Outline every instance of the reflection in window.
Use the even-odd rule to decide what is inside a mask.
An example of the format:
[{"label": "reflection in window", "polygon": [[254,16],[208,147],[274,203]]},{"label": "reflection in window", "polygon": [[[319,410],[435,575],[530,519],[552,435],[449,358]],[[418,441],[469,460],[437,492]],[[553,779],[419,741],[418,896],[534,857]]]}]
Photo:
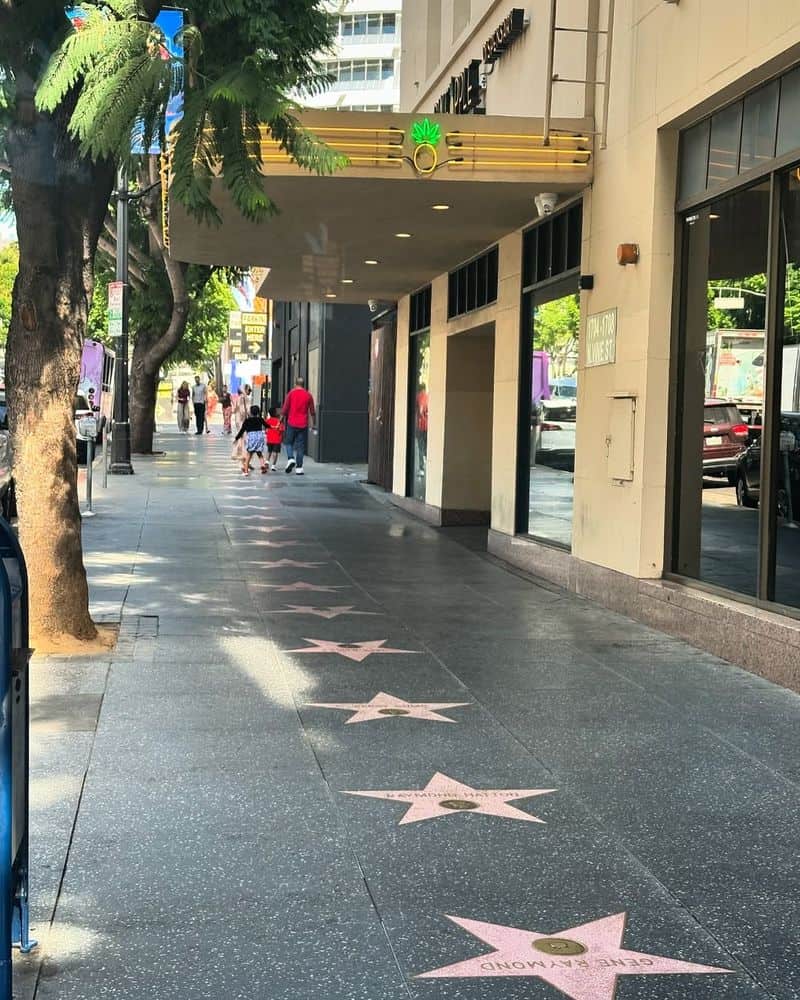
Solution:
[{"label": "reflection in window", "polygon": [[572,531],[577,399],[578,337],[580,322],[579,294],[570,294],[554,300],[535,304],[533,311],[531,338],[532,362],[530,425],[530,479],[528,533],[565,546],[571,546]]},{"label": "reflection in window", "polygon": [[685,254],[678,407],[681,437],[677,471],[678,531],[675,568],[679,573],[749,595],[757,594],[758,554],[758,516],[750,510],[741,485],[742,461],[748,447],[759,438],[763,421],[764,391],[769,183],[763,183],[716,202],[688,216],[684,222]]},{"label": "reflection in window", "polygon": [[794,607],[800,607],[800,179],[796,170],[790,174],[783,204],[782,234],[783,246],[781,255],[786,262],[783,321],[778,342],[780,367],[780,434],[774,502],[777,515],[777,528],[775,574],[775,601]]},{"label": "reflection in window", "polygon": [[410,340],[411,397],[409,401],[409,449],[408,494],[424,502],[426,494],[428,415],[430,362],[430,332],[426,330],[412,336]]},{"label": "reflection in window", "polygon": [[709,186],[726,181],[737,174],[742,110],[741,104],[736,104],[715,114],[712,119],[708,173],[708,182]]}]

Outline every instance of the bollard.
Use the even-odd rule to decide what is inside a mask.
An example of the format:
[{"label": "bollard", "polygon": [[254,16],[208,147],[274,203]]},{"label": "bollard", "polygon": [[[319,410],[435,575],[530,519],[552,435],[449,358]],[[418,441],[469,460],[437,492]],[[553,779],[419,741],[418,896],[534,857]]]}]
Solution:
[{"label": "bollard", "polygon": [[93,465],[95,454],[95,438],[90,438],[87,442],[87,480],[86,484],[87,504],[87,514],[93,514],[92,503],[93,469]]},{"label": "bollard", "polygon": [[106,489],[108,480],[108,449],[107,445],[108,439],[108,431],[107,428],[103,436],[102,451],[103,479],[103,488]]}]

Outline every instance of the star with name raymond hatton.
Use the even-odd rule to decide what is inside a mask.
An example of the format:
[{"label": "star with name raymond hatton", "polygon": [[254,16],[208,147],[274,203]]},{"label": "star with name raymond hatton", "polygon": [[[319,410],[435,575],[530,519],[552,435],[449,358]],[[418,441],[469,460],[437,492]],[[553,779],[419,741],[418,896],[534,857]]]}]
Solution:
[{"label": "star with name raymond hatton", "polygon": [[291,592],[295,591],[332,593],[342,589],[346,589],[347,585],[318,585],[311,583],[299,581],[289,584],[276,584],[259,582],[249,585],[271,589],[275,589],[281,592]]},{"label": "star with name raymond hatton", "polygon": [[733,971],[624,949],[622,944],[627,914],[620,913],[548,934],[452,916],[447,918],[493,948],[492,952],[420,974],[415,978],[476,978],[509,976],[538,978],[554,987],[571,1000],[614,1000],[618,977],[624,975],[721,974]]},{"label": "star with name raymond hatton", "polygon": [[309,606],[288,605],[285,609],[279,609],[266,613],[279,614],[307,614],[330,620],[343,615],[376,615],[376,612],[363,611],[355,610],[354,606],[332,606],[324,608]]},{"label": "star with name raymond hatton", "polygon": [[466,706],[471,703],[412,703],[380,691],[376,696],[366,703],[308,703],[308,707],[326,708],[350,711],[354,713],[344,724],[350,724],[391,718],[406,717],[438,722],[455,723],[455,720],[438,713],[443,710]]},{"label": "star with name raymond hatton", "polygon": [[409,803],[410,807],[399,821],[399,826],[461,812],[471,812],[511,819],[540,823],[544,821],[508,804],[510,801],[552,793],[556,789],[476,789],[438,771],[423,789],[380,791],[346,791],[345,794],[376,798]]},{"label": "star with name raymond hatton", "polygon": [[350,643],[346,643],[303,637],[303,641],[314,644],[310,647],[286,650],[285,652],[294,653],[334,653],[356,662],[361,662],[372,654],[415,654],[420,651],[403,650],[384,646],[388,639]]}]

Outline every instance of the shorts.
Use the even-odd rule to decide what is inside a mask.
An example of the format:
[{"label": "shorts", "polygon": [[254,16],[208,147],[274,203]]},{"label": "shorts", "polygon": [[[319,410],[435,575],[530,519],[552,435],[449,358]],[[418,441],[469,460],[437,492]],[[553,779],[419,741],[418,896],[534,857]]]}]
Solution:
[{"label": "shorts", "polygon": [[247,452],[251,454],[255,453],[260,455],[265,446],[265,437],[263,431],[248,431],[245,435],[245,448]]},{"label": "shorts", "polygon": [[270,443],[268,442],[267,446],[268,454],[275,454],[280,455],[281,451],[281,443]]}]

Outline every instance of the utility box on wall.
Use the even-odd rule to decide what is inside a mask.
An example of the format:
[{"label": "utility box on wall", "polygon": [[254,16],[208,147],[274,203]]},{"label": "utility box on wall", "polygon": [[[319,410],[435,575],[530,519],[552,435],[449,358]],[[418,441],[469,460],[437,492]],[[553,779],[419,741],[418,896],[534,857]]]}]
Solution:
[{"label": "utility box on wall", "polygon": [[615,394],[610,401],[610,413],[608,434],[606,439],[608,458],[608,476],[613,481],[619,483],[632,481],[634,477],[634,456],[636,396],[629,394]]}]

